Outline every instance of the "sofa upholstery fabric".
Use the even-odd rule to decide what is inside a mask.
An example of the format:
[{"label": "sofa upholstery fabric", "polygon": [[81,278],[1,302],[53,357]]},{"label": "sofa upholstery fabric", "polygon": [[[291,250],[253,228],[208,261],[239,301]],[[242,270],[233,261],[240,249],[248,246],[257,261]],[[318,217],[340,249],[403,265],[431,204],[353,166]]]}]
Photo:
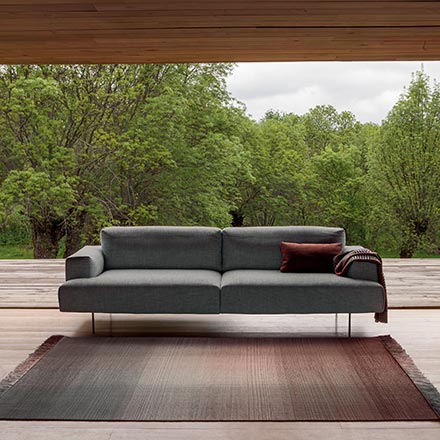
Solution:
[{"label": "sofa upholstery fabric", "polygon": [[66,269],[66,280],[78,278],[90,278],[98,276],[104,269],[104,257],[101,246],[86,246],[81,249],[66,259],[65,267]]},{"label": "sofa upholstery fabric", "polygon": [[341,228],[298,226],[288,226],[286,227],[259,227],[227,228],[223,230],[223,271],[239,269],[252,269],[279,270],[281,265],[281,259],[280,244],[283,240],[285,242],[308,243],[341,243],[345,246],[345,231]]},{"label": "sofa upholstery fabric", "polygon": [[200,269],[221,271],[221,258],[222,234],[220,229],[207,227],[114,227],[104,228],[101,232],[101,238],[106,270],[117,269]]},{"label": "sofa upholstery fabric", "polygon": [[382,286],[378,282],[351,279],[346,277],[340,277],[331,273],[282,273],[277,270],[233,270],[225,273],[222,278],[221,289],[221,313],[263,314],[302,313],[329,313],[372,312],[384,309],[384,295]]},{"label": "sofa upholstery fabric", "polygon": [[109,313],[219,313],[221,276],[219,272],[207,270],[157,269],[124,269],[120,270],[108,270],[96,277],[71,280],[63,284],[59,290],[60,311],[83,312],[91,311]]},{"label": "sofa upholstery fabric", "polygon": [[[351,265],[347,273],[347,277],[354,279],[371,281],[380,282],[377,267],[376,265],[368,262],[364,262],[355,261]],[[360,246],[345,246],[345,247],[342,253],[345,254],[352,251],[359,250],[363,250],[367,248]]]},{"label": "sofa upholstery fabric", "polygon": [[220,229],[204,227],[114,227],[102,229],[100,246],[86,246],[66,260],[66,281],[58,290],[60,310],[68,312],[127,313],[182,313],[205,314],[230,313],[346,313],[383,312],[385,308],[385,293],[378,279],[377,268],[371,263],[354,262],[344,278],[331,273],[280,273],[281,256],[280,245],[281,241],[301,243],[342,243],[345,251],[357,248],[345,245],[345,231],[339,228],[292,226],[288,227],[253,227]]}]

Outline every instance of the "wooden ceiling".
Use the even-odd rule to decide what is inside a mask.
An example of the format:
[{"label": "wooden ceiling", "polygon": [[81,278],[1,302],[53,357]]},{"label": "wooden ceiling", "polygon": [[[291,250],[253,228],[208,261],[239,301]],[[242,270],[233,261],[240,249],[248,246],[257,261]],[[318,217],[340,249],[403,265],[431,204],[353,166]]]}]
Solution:
[{"label": "wooden ceiling", "polygon": [[440,1],[370,0],[175,0],[0,0],[0,64],[25,63],[152,63],[185,62],[277,61],[334,60],[440,60]]}]

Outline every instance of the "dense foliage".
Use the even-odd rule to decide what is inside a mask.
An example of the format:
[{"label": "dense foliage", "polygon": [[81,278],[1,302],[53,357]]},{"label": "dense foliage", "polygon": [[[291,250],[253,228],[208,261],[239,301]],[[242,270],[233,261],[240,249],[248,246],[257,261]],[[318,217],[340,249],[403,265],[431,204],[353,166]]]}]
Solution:
[{"label": "dense foliage", "polygon": [[349,112],[338,113],[332,106],[318,106],[302,116],[269,111],[259,123],[246,116],[244,107],[229,95],[225,81],[234,66],[221,64],[196,65],[3,66],[0,70],[0,242],[10,243],[7,237],[30,237],[35,257],[45,258],[71,254],[85,243],[97,242],[100,228],[107,225],[214,225],[220,227],[250,225],[335,225],[345,227],[350,241],[409,257],[417,251],[436,252],[438,248],[440,193],[440,89],[422,72],[417,73],[382,125],[362,124]]}]

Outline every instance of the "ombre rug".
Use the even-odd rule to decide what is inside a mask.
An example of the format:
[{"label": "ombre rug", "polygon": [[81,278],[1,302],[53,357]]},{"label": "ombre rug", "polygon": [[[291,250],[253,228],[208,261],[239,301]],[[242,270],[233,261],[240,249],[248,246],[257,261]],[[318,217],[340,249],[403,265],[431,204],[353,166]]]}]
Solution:
[{"label": "ombre rug", "polygon": [[369,338],[236,338],[188,337],[90,337],[76,338],[52,336],[0,383],[0,419],[7,420],[146,421],[384,421],[439,420],[440,408],[440,394],[420,372],[398,343],[389,336]]}]

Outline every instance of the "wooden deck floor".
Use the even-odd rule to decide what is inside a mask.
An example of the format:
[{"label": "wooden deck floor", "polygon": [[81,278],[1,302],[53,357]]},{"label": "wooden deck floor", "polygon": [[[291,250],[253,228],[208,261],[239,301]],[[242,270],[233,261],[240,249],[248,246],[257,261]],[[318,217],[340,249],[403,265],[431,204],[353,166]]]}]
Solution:
[{"label": "wooden deck floor", "polygon": [[[258,422],[220,423],[96,422],[16,422],[0,421],[0,440],[58,440],[62,439],[101,440],[291,440],[438,440],[440,436],[440,422],[412,422],[324,423]],[[167,315],[134,316],[125,315],[113,316],[113,334],[173,335],[272,336],[344,336],[346,332],[346,316],[340,314],[337,327],[333,316],[325,315],[300,316],[296,315],[266,316],[196,315],[175,316]],[[90,316],[86,314],[62,313],[57,310],[0,309],[0,375],[4,376],[51,334],[61,334],[75,336],[90,334]],[[440,310],[390,310],[390,324],[375,324],[371,315],[357,315],[353,317],[353,336],[372,336],[380,334],[391,334],[406,350],[418,366],[434,385],[440,388]],[[110,327],[109,315],[97,315],[97,327],[100,334],[107,334]]]},{"label": "wooden deck floor", "polygon": [[[57,288],[64,280],[64,260],[0,260],[0,308],[29,308],[57,308],[58,304],[57,295]],[[384,268],[388,291],[390,307],[440,307],[440,259],[384,259]]]}]

